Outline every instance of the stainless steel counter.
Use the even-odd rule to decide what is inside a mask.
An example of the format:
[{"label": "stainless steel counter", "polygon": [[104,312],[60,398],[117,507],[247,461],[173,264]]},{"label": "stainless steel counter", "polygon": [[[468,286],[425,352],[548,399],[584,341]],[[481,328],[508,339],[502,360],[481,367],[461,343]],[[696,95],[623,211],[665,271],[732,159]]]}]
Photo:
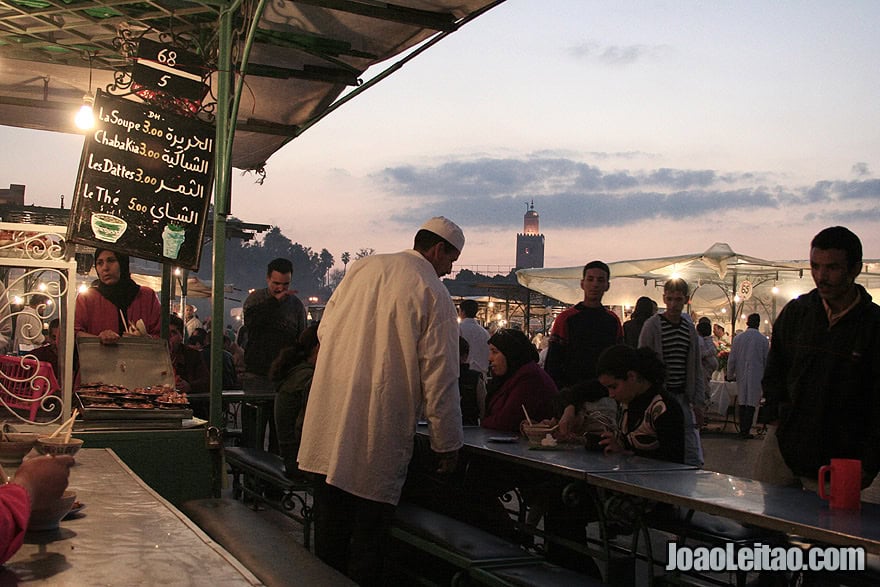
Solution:
[{"label": "stainless steel counter", "polygon": [[65,587],[109,585],[180,586],[208,586],[217,587],[262,584],[234,558],[214,543],[179,511],[150,488],[109,449],[83,449],[76,456],[77,463],[71,470],[70,488],[84,506],[77,518],[63,521],[57,531],[29,532],[22,547],[0,572],[0,585],[40,585]]}]

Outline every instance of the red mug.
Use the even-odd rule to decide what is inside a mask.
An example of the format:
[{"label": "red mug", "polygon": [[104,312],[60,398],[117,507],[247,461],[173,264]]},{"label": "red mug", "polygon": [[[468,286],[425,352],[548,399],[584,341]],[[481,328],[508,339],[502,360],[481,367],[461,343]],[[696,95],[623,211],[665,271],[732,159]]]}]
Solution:
[{"label": "red mug", "polygon": [[[830,509],[837,509],[856,510],[860,509],[861,473],[861,461],[854,459],[831,459],[830,464],[820,467],[818,474],[818,493],[820,498],[828,500]],[[831,493],[825,493],[826,484],[829,474]]]}]

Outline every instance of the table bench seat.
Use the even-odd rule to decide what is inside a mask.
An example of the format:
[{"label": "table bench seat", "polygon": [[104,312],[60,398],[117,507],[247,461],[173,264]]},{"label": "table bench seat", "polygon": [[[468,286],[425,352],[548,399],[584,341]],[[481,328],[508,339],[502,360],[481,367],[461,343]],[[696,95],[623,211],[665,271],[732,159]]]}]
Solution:
[{"label": "table bench seat", "polygon": [[[490,533],[455,519],[409,503],[401,503],[397,507],[391,533],[392,538],[417,551],[438,560],[455,569],[451,582],[456,585],[465,576],[482,584],[501,586],[516,585],[525,587],[531,585],[574,585],[585,586],[602,584],[588,577],[544,562],[542,558]],[[426,569],[404,555],[401,561],[420,579],[425,580]]]},{"label": "table bench seat", "polygon": [[[676,536],[678,545],[683,546],[690,540],[713,546],[724,546],[730,542],[737,550],[742,547],[751,547],[755,542],[771,545],[787,545],[787,538],[784,534],[761,528],[741,524],[726,518],[692,510],[684,512],[676,508],[665,512],[659,517],[648,516],[646,523],[649,527]],[[737,585],[744,587],[747,579],[747,572],[737,571],[735,575]],[[646,536],[646,546],[650,549],[650,537]],[[663,565],[666,561],[654,561],[655,564]],[[673,572],[670,576],[678,576],[679,572]]]},{"label": "table bench seat", "polygon": [[275,513],[275,520],[267,516],[268,512],[257,512],[236,500],[217,498],[191,500],[183,504],[182,509],[203,531],[231,554],[268,587],[292,585],[356,585],[351,580],[317,558],[313,553],[298,542],[292,529],[280,525],[277,521],[288,519]]},{"label": "table bench seat", "polygon": [[226,447],[223,451],[233,479],[233,498],[244,499],[250,498],[256,507],[265,504],[281,511],[303,524],[304,542],[306,548],[310,548],[311,530],[313,515],[312,509],[307,500],[307,496],[313,492],[313,483],[305,477],[301,479],[290,479],[285,475],[283,459],[278,455],[260,449],[244,447]]}]

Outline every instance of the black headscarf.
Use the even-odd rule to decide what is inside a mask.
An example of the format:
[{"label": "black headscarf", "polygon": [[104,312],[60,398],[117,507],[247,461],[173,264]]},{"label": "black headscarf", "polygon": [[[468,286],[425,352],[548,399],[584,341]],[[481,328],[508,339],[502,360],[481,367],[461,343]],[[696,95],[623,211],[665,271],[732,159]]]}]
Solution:
[{"label": "black headscarf", "polygon": [[539,359],[539,352],[523,332],[515,329],[500,329],[488,339],[488,343],[496,347],[504,356],[507,362],[507,372],[502,376],[493,376],[489,386],[491,391],[497,389],[523,366],[529,363],[537,363]]},{"label": "black headscarf", "polygon": [[[105,285],[99,278],[91,284],[97,291],[123,313],[127,315],[127,310],[140,291],[140,286],[133,281],[130,274],[130,263],[129,256],[106,248],[96,248],[94,255],[95,267],[99,256],[103,252],[108,251],[114,254],[120,266],[120,279],[115,285]],[[126,329],[121,314],[118,318],[118,331],[121,335]]]}]

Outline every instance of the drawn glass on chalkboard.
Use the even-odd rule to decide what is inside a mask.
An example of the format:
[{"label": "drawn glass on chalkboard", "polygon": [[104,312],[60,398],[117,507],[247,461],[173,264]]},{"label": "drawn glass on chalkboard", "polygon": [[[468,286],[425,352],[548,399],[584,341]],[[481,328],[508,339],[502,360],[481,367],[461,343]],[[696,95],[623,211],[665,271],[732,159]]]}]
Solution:
[{"label": "drawn glass on chalkboard", "polygon": [[185,228],[175,224],[169,224],[164,227],[162,234],[163,244],[163,256],[172,259],[177,259],[181,247],[185,239]]},{"label": "drawn glass on chalkboard", "polygon": [[127,229],[127,222],[124,220],[113,215],[104,213],[92,213],[91,218],[91,226],[96,239],[111,243],[116,243],[117,241]]}]

